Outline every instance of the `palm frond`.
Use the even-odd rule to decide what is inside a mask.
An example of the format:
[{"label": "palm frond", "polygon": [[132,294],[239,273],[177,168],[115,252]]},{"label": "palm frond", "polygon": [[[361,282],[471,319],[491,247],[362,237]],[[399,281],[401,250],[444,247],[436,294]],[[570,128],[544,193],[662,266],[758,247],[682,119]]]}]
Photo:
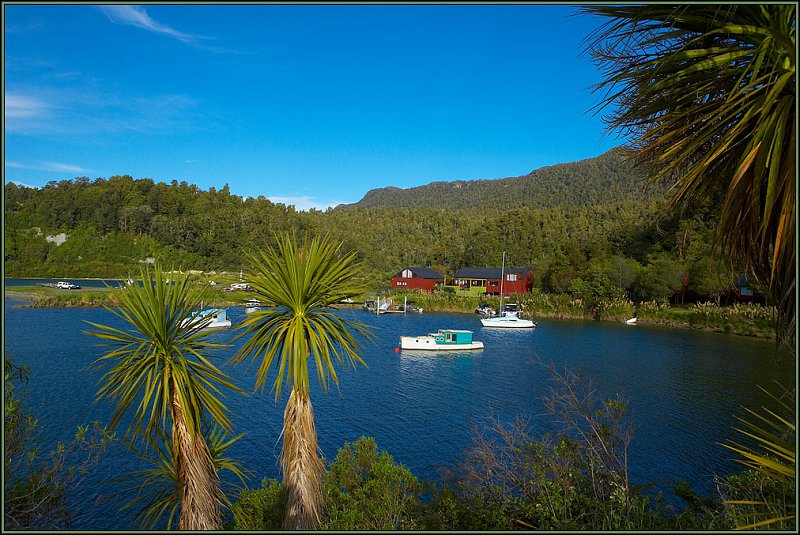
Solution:
[{"label": "palm frond", "polygon": [[594,88],[604,94],[596,112],[609,110],[604,119],[608,127],[626,137],[634,164],[650,170],[655,180],[670,180],[674,185],[673,203],[691,202],[722,192],[715,241],[732,265],[741,264],[760,282],[768,284],[780,312],[781,332],[793,347],[795,318],[795,175],[796,157],[795,4],[752,5],[590,5],[582,11],[608,20],[585,40],[586,49],[605,76]]},{"label": "palm frond", "polygon": [[256,388],[263,389],[271,369],[276,368],[273,390],[278,400],[285,384],[307,395],[308,389],[308,358],[313,359],[320,384],[326,389],[330,381],[339,384],[333,361],[343,366],[365,364],[358,353],[360,346],[357,336],[370,337],[372,333],[367,325],[335,315],[330,308],[342,300],[360,295],[364,290],[356,281],[361,268],[354,253],[343,254],[340,245],[327,238],[314,238],[299,244],[295,236],[285,235],[278,238],[276,247],[249,256],[255,273],[247,282],[253,289],[253,295],[268,306],[249,315],[242,321],[237,339],[250,335],[231,361],[240,362],[252,356],[251,362],[259,360]]},{"label": "palm frond", "polygon": [[112,291],[119,308],[105,308],[125,324],[120,328],[87,322],[94,329],[83,332],[101,340],[101,346],[108,348],[107,352],[93,362],[92,366],[104,372],[99,382],[98,399],[107,398],[117,402],[109,425],[115,427],[129,410],[133,410],[133,417],[124,437],[133,441],[138,436],[155,435],[158,430],[166,429],[170,416],[170,389],[174,387],[185,404],[187,424],[193,434],[198,432],[206,413],[221,426],[230,430],[222,389],[241,391],[206,356],[226,346],[208,339],[210,333],[187,321],[191,314],[207,297],[204,289],[193,286],[185,275],[168,284],[160,266],[141,268],[141,280]]},{"label": "palm frond", "polygon": [[[170,530],[177,526],[180,513],[181,498],[171,440],[159,435],[157,439],[147,438],[145,449],[131,448],[139,457],[152,466],[123,474],[111,480],[124,485],[111,498],[125,500],[120,509],[136,509],[135,517],[140,527],[145,530],[153,530],[161,523],[166,523],[166,529]],[[231,437],[219,426],[215,426],[204,432],[217,472],[230,471],[244,485],[244,479],[252,473],[242,466],[240,462],[225,456],[225,451],[245,434],[241,434]],[[229,506],[229,502],[226,498],[224,503]]]},{"label": "palm frond", "polygon": [[[793,486],[796,480],[796,463],[795,414],[794,401],[795,391],[783,389],[783,395],[778,396],[759,387],[771,397],[779,408],[775,410],[764,407],[759,411],[743,408],[754,420],[736,417],[746,428],[736,430],[752,440],[753,444],[745,445],[732,440],[727,441],[721,445],[740,456],[735,460],[747,468],[773,480],[787,483]],[[772,504],[759,500],[729,500],[724,503],[736,506],[749,505],[757,508],[755,514],[767,518],[757,522],[751,523],[736,529],[752,529],[793,519],[794,515],[775,515],[770,508]],[[780,410],[785,411],[783,415],[778,414]]]}]

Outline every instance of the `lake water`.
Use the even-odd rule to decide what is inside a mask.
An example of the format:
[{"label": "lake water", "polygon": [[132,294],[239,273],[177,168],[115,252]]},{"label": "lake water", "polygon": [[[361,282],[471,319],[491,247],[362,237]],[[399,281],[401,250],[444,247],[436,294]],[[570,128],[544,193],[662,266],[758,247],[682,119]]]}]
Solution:
[{"label": "lake water", "polygon": [[4,284],[6,287],[25,286],[35,286],[39,284],[54,284],[60,281],[68,282],[79,285],[84,288],[105,288],[107,285],[113,287],[118,287],[122,285],[123,281],[119,279],[85,279],[63,278],[56,279],[36,278],[4,278]]},{"label": "lake water", "polygon": [[[740,406],[758,407],[765,398],[756,385],[771,386],[774,379],[794,385],[794,364],[774,360],[774,342],[711,333],[606,323],[541,319],[534,330],[505,331],[482,328],[476,314],[372,315],[354,308],[340,313],[375,326],[376,341],[366,344],[362,354],[368,366],[340,372],[340,387],[322,393],[312,370],[312,396],[321,450],[331,460],[342,445],[363,435],[375,437],[378,445],[421,479],[438,480],[442,468],[457,465],[471,442],[470,429],[496,416],[508,422],[520,414],[531,416],[542,431],[551,428],[540,400],[550,386],[548,374],[537,361],[591,373],[600,392],[607,398],[620,394],[627,398],[636,428],[630,452],[630,472],[634,483],[650,483],[667,492],[669,483],[685,479],[698,493],[713,493],[715,476],[740,470],[731,454],[717,443],[734,435],[735,414],[741,414]],[[42,426],[43,450],[72,437],[78,425],[109,418],[110,404],[94,402],[98,373],[86,367],[102,353],[95,339],[82,333],[89,321],[121,326],[116,318],[101,308],[35,309],[14,307],[17,302],[5,301],[5,351],[13,362],[30,365],[32,373],[23,398]],[[276,402],[269,389],[248,397],[232,394],[227,401],[236,431],[247,433],[228,453],[253,472],[247,483],[257,488],[263,478],[279,477],[280,432],[286,395]],[[125,447],[111,448],[71,498],[75,529],[111,530],[136,528],[131,511],[120,511],[120,500],[107,500],[116,487],[105,479],[143,466]],[[448,354],[394,352],[401,335],[421,335],[441,328],[470,329],[485,345],[485,350]],[[253,392],[255,367],[223,367],[246,392]],[[235,331],[226,329],[213,336],[227,342]],[[235,324],[244,311],[234,306],[228,312]],[[241,341],[220,355],[221,363],[237,349]]]}]

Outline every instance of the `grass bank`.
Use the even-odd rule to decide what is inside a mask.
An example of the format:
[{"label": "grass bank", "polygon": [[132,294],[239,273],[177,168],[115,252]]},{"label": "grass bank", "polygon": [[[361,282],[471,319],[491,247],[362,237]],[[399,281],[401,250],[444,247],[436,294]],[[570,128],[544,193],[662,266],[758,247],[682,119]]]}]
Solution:
[{"label": "grass bank", "polygon": [[[529,294],[515,296],[505,302],[517,302],[522,306],[523,316],[533,319],[542,318],[623,321],[635,316],[638,324],[697,329],[746,336],[775,339],[775,320],[773,308],[752,304],[738,304],[722,307],[707,302],[678,307],[650,302],[636,304],[626,299],[607,300],[592,304],[591,308],[581,301],[568,295],[534,292]],[[63,290],[55,288],[32,286],[20,286],[5,290],[6,299],[16,299],[29,302],[27,306],[37,308],[60,308],[113,306],[114,302],[108,290],[101,288],[95,289]],[[391,297],[395,304],[401,304],[405,298],[414,301],[426,311],[448,313],[472,313],[479,304],[485,302],[497,309],[500,303],[497,297],[472,297],[443,292],[413,292],[391,292],[385,295]],[[209,291],[207,306],[240,306],[248,297],[245,292],[223,292],[220,287],[215,287]]]},{"label": "grass bank", "polygon": [[[597,320],[604,321],[623,321],[633,317],[637,317],[637,323],[682,328],[688,328],[771,339],[775,339],[775,313],[773,308],[754,304],[738,304],[722,307],[709,303],[701,303],[682,306],[672,306],[655,302],[635,303],[627,299],[602,300],[589,306],[580,300],[567,295],[535,292],[528,294],[515,296],[504,301],[520,303],[524,316],[532,319],[543,318]],[[444,292],[390,292],[387,296],[392,297],[395,304],[401,304],[405,298],[414,301],[427,312],[472,313],[480,303],[489,303],[495,310],[500,306],[499,297],[470,297]]]}]

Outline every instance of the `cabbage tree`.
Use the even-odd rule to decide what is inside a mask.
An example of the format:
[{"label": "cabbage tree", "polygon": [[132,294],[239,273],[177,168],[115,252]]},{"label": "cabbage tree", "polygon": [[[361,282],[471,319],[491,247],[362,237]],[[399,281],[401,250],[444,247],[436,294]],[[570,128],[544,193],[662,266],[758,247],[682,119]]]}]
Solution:
[{"label": "cabbage tree", "polygon": [[249,314],[241,324],[241,336],[251,335],[233,357],[233,362],[241,362],[249,357],[258,362],[255,389],[263,389],[270,373],[275,373],[272,384],[277,402],[285,386],[292,389],[284,411],[283,436],[280,464],[287,495],[284,529],[317,529],[321,522],[323,464],[318,453],[318,441],[310,395],[309,367],[313,364],[319,382],[325,390],[331,381],[339,385],[334,363],[347,367],[365,363],[358,354],[359,343],[356,337],[370,335],[369,326],[337,314],[332,308],[334,304],[361,294],[365,290],[357,282],[361,267],[354,253],[342,254],[341,245],[328,238],[315,238],[299,243],[294,235],[278,237],[276,245],[250,257],[255,272],[247,280],[254,296],[267,307]]}]

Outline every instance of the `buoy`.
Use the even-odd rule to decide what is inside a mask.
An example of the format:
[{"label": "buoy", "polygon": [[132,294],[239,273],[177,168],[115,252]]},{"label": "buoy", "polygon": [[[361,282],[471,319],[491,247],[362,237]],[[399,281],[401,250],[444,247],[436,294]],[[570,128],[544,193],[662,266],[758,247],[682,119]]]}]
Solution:
[{"label": "buoy", "polygon": [[399,352],[399,347],[395,347],[394,350],[395,353]]}]

